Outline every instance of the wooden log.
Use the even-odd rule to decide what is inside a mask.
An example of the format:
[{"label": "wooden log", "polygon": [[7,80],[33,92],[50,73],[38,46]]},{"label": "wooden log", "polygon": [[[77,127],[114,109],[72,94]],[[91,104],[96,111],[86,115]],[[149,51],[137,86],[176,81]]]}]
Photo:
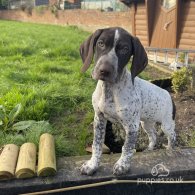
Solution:
[{"label": "wooden log", "polygon": [[181,39],[195,39],[195,34],[187,33],[183,32],[182,34],[181,32]]},{"label": "wooden log", "polygon": [[145,30],[136,30],[136,36],[140,37],[138,36],[141,35],[147,36],[147,31]]},{"label": "wooden log", "polygon": [[181,39],[180,42],[180,44],[186,45],[185,44],[190,46],[190,45],[194,47],[195,50],[195,40],[193,39]]},{"label": "wooden log", "polygon": [[148,42],[143,40],[144,41],[140,40],[141,42],[144,46],[148,46]]},{"label": "wooden log", "polygon": [[146,41],[147,43],[147,36],[145,35],[140,35],[136,33],[136,38],[137,36],[140,40],[141,41]]},{"label": "wooden log", "polygon": [[194,50],[194,46],[192,46],[185,44],[179,44],[179,48],[182,49],[190,50]]},{"label": "wooden log", "polygon": [[13,177],[14,177],[15,169],[17,161],[18,156],[19,148],[17,145],[13,144],[9,144],[5,145],[2,152],[0,156],[0,179],[9,179]]},{"label": "wooden log", "polygon": [[185,27],[181,28],[181,33],[195,33],[195,28],[191,26],[192,27],[188,27],[184,26]]},{"label": "wooden log", "polygon": [[140,26],[136,26],[136,30],[140,30],[147,31],[147,30],[146,26],[141,25],[143,26],[140,25],[138,25]]},{"label": "wooden log", "polygon": [[39,145],[38,165],[38,176],[47,176],[54,175],[56,172],[56,161],[55,150],[54,137],[50,134],[46,133],[42,135],[41,134]]},{"label": "wooden log", "polygon": [[189,15],[195,15],[195,7],[189,7],[188,5],[188,9],[186,6],[186,10],[187,9],[185,13]]},{"label": "wooden log", "polygon": [[26,143],[22,145],[20,149],[17,165],[15,174],[17,178],[29,178],[34,176],[35,175],[36,159],[36,147],[34,143]]},{"label": "wooden log", "polygon": [[145,19],[143,20],[137,19],[136,21],[136,25],[143,25],[144,26],[145,25],[146,27],[146,20]]},{"label": "wooden log", "polygon": [[195,21],[185,21],[185,26],[188,27],[193,27],[194,29],[195,25]]},{"label": "wooden log", "polygon": [[145,20],[146,18],[146,16],[144,15],[140,15],[136,14],[135,17],[136,20]]},{"label": "wooden log", "polygon": [[146,9],[144,8],[139,8],[138,10],[137,8],[136,14],[139,15],[146,15]]},{"label": "wooden log", "polygon": [[183,17],[183,22],[188,21],[194,21],[194,19],[195,15],[190,14],[192,15],[186,14],[184,14]]}]

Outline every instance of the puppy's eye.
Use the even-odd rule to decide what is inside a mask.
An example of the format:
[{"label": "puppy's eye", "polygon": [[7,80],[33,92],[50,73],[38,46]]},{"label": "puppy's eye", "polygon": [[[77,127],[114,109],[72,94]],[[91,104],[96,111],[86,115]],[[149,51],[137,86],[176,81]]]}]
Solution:
[{"label": "puppy's eye", "polygon": [[101,40],[99,41],[98,41],[97,45],[98,43],[98,47],[103,48],[105,47],[105,45],[103,41]]},{"label": "puppy's eye", "polygon": [[123,47],[120,51],[121,54],[124,55],[128,53],[129,49],[128,47]]}]

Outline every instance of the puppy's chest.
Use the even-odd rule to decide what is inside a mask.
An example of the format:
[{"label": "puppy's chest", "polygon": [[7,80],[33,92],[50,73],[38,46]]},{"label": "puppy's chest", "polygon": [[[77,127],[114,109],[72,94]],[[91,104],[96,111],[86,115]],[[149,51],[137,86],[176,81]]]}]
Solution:
[{"label": "puppy's chest", "polygon": [[115,105],[112,99],[109,98],[109,99],[105,101],[102,99],[101,98],[98,104],[98,108],[101,113],[103,113],[104,117],[108,120],[113,121],[111,122],[116,122],[116,121],[118,117],[116,109],[115,110]]},{"label": "puppy's chest", "polygon": [[98,102],[98,107],[99,111],[103,113],[105,118],[108,120],[110,120],[112,122],[116,122],[118,119],[118,113],[119,115],[118,111],[120,106],[117,102],[116,100],[117,98],[112,95],[114,94],[110,93],[106,93],[108,94],[103,94],[100,98]]},{"label": "puppy's chest", "polygon": [[104,97],[100,97],[99,101],[98,102],[98,107],[101,112],[111,114],[112,112],[113,114],[115,110],[115,106],[117,105],[115,105],[113,97],[106,98]]}]

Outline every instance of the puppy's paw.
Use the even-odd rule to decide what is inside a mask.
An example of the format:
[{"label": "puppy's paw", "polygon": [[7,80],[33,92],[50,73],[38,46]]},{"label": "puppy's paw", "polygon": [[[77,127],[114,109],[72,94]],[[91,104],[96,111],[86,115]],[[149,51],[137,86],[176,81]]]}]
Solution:
[{"label": "puppy's paw", "polygon": [[163,144],[163,147],[168,151],[173,151],[174,150],[174,146],[170,145],[167,145]]},{"label": "puppy's paw", "polygon": [[130,163],[129,162],[125,163],[123,161],[123,164],[120,160],[114,165],[113,170],[113,174],[116,175],[121,175],[127,173],[130,169]]},{"label": "puppy's paw", "polygon": [[94,161],[88,160],[90,161],[86,161],[80,168],[81,174],[86,175],[93,175],[96,171],[98,167],[98,164],[93,162]]}]

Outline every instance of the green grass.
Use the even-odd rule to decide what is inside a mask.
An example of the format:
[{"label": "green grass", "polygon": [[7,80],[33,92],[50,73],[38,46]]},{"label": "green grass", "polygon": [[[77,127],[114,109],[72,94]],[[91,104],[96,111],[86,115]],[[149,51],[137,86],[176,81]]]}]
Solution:
[{"label": "green grass", "polygon": [[[64,27],[48,25],[43,25],[6,21],[0,21],[0,100],[0,104],[4,105],[9,112],[17,103],[23,104],[23,109],[17,120],[49,120],[53,127],[52,132],[56,137],[57,148],[59,155],[75,155],[84,153],[84,147],[88,133],[86,127],[93,121],[93,113],[91,103],[91,94],[95,86],[95,82],[91,80],[89,73],[85,74],[80,73],[81,64],[82,65],[79,54],[79,47],[81,43],[89,34],[82,31],[75,27]],[[19,134],[15,140],[14,135],[7,135],[7,139],[0,139],[0,145],[11,141],[20,144],[24,141]],[[32,141],[32,139],[25,139],[25,141]],[[39,130],[34,129],[34,133]]]},{"label": "green grass", "polygon": [[[9,132],[9,134],[4,135],[0,135],[0,146],[6,143],[15,143],[19,145],[30,140],[38,145],[39,136],[45,132],[49,132],[55,135],[57,155],[78,155],[85,154],[85,145],[91,142],[92,135],[91,134],[93,115],[94,115],[91,103],[91,95],[95,87],[95,82],[90,77],[90,72],[81,75],[80,70],[82,63],[79,54],[79,49],[80,45],[89,34],[75,27],[64,27],[49,25],[45,25],[6,21],[0,20],[0,105],[4,105],[8,113],[16,104],[21,103],[23,108],[17,120],[35,120],[40,121],[44,120],[49,122],[52,126],[46,123],[40,123],[29,129],[24,133]],[[142,73],[142,77],[149,79],[148,73]]]}]

